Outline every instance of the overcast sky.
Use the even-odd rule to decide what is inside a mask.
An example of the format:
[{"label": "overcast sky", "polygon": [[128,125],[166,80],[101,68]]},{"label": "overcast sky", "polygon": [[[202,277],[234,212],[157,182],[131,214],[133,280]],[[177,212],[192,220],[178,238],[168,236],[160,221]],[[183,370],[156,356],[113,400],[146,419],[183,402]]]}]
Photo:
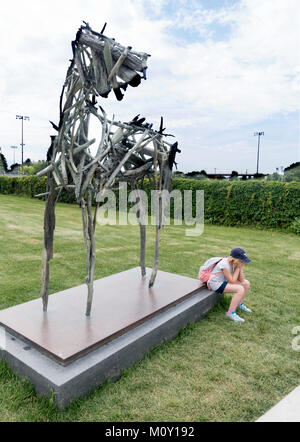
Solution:
[{"label": "overcast sky", "polygon": [[58,122],[58,106],[60,93],[72,53],[70,43],[84,19],[98,32],[107,21],[105,33],[125,46],[130,45],[133,49],[150,53],[146,80],[137,88],[128,88],[122,102],[116,102],[113,94],[100,102],[109,115],[115,114],[115,120],[127,121],[139,113],[158,126],[160,116],[164,116],[167,132],[174,134],[183,152],[177,157],[179,171],[206,170],[210,172],[230,172],[234,170],[256,172],[257,137],[253,137],[255,131],[265,131],[261,141],[260,171],[267,173],[300,160],[299,121],[300,96],[299,91],[300,65],[299,54],[300,0],[77,0],[54,0],[50,2],[38,0],[10,0],[1,4],[0,87],[0,146],[10,165],[13,161],[13,150],[9,146],[17,144],[16,161],[20,162],[21,122],[15,118],[16,114],[30,116],[30,122],[24,121],[24,158],[44,159],[50,142],[50,135],[54,133],[48,120]]}]

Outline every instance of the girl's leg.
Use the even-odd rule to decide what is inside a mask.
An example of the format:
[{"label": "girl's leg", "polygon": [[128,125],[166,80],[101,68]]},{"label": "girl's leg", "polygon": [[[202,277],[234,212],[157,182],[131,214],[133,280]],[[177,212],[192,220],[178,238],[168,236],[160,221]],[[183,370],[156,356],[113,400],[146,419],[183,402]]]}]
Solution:
[{"label": "girl's leg", "polygon": [[228,283],[225,288],[224,293],[232,293],[234,294],[232,298],[228,312],[228,314],[230,314],[235,311],[238,306],[238,305],[242,303],[245,297],[247,292],[245,288],[242,284],[232,284]]},{"label": "girl's leg", "polygon": [[250,283],[249,281],[245,279],[243,282],[238,282],[238,284],[240,284],[244,287],[245,291],[245,296],[246,296],[248,291],[250,288]]},{"label": "girl's leg", "polygon": [[[248,280],[244,279],[244,280],[240,282],[244,288],[245,292],[244,298],[245,298],[250,287],[250,282]],[[240,309],[249,313],[250,313],[253,311],[244,305],[243,301],[239,306]]]}]

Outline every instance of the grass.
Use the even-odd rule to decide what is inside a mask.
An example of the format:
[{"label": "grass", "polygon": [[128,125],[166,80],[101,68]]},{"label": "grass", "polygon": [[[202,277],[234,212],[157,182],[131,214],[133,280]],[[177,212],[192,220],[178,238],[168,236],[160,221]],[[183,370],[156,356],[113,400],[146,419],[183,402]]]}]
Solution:
[{"label": "grass", "polygon": [[[207,225],[202,236],[196,237],[185,236],[184,226],[166,226],[162,231],[160,269],[196,278],[199,267],[210,256],[225,256],[233,247],[242,246],[254,262],[245,269],[246,277],[252,282],[247,304],[254,310],[251,315],[244,314],[245,324],[237,324],[225,319],[224,314],[231,300],[227,294],[207,315],[205,319],[195,324],[190,324],[173,340],[153,349],[142,360],[124,372],[116,383],[107,382],[95,389],[85,398],[76,400],[62,411],[57,410],[50,399],[37,397],[28,381],[19,379],[4,362],[0,362],[0,421],[190,421],[254,421],[299,384],[299,352],[292,349],[292,328],[300,325],[300,301],[297,292],[300,282],[300,240],[297,235],[243,228],[235,228]],[[0,310],[39,297],[41,273],[41,261],[44,202],[16,196],[0,195]],[[51,264],[50,293],[84,283],[85,253],[81,228],[81,214],[78,206],[58,204],[56,212],[57,219],[55,235],[54,258]],[[137,266],[139,254],[139,228],[134,226],[98,226],[96,233],[97,257],[95,279]],[[155,227],[149,226],[147,230],[147,266],[151,267],[154,248]]]}]

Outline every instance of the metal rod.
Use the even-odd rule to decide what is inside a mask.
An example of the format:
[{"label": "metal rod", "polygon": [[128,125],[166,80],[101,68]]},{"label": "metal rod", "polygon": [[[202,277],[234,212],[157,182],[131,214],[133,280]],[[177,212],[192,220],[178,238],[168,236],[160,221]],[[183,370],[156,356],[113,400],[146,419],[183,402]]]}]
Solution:
[{"label": "metal rod", "polygon": [[21,119],[22,122],[21,127],[21,142],[22,154],[21,152],[22,160],[22,169],[21,167],[22,175],[24,172],[24,163],[23,152],[23,148],[25,144],[24,142],[23,131],[23,121],[25,120],[29,120],[29,118],[28,116],[20,115],[16,115],[16,119]]},{"label": "metal rod", "polygon": [[257,158],[257,167],[256,174],[258,174],[259,166],[259,158],[260,142],[260,136],[264,135],[264,132],[256,132],[255,131],[254,136],[258,136],[258,143]]},{"label": "metal rod", "polygon": [[260,139],[260,133],[258,136],[258,143],[257,158],[257,168],[256,172],[258,175],[259,165],[259,155]]}]

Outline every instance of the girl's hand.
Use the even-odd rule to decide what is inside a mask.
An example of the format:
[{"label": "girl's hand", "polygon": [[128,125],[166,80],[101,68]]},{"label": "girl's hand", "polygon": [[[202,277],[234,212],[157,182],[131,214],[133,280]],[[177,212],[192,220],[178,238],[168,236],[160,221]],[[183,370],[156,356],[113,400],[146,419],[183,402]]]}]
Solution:
[{"label": "girl's hand", "polygon": [[238,269],[242,268],[241,262],[236,262],[233,264],[233,269],[236,270],[234,269]]},{"label": "girl's hand", "polygon": [[237,266],[234,270],[233,276],[231,273],[228,269],[223,269],[223,273],[226,279],[229,283],[234,284],[238,281],[241,270]]},{"label": "girl's hand", "polygon": [[247,263],[242,262],[244,261],[239,260],[239,262],[237,264],[237,268],[242,269],[245,265]]}]

